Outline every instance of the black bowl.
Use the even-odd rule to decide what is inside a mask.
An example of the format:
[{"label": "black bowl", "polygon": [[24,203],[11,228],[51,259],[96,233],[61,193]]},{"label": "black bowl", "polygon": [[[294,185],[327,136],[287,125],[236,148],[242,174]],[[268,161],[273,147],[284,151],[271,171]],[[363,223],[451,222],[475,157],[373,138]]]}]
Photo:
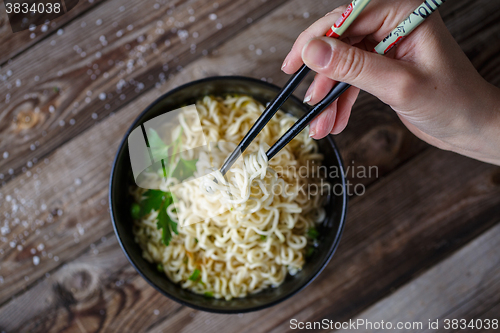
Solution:
[{"label": "black bowl", "polygon": [[[258,80],[245,77],[228,76],[224,77],[212,77],[188,83],[161,96],[141,113],[130,127],[120,145],[111,172],[109,192],[110,212],[115,232],[122,248],[132,265],[147,282],[164,295],[182,304],[200,310],[219,313],[240,313],[258,310],[278,304],[301,290],[314,280],[328,263],[339,244],[344,225],[347,207],[347,198],[343,168],[340,155],[331,135],[319,141],[320,150],[325,156],[324,166],[337,168],[338,175],[328,179],[337,191],[330,193],[327,205],[327,216],[319,231],[318,246],[312,255],[307,259],[302,271],[294,276],[288,276],[278,288],[271,288],[245,298],[238,298],[228,301],[221,299],[208,298],[191,292],[170,281],[163,273],[158,272],[155,265],[148,262],[142,256],[142,250],[134,240],[132,229],[133,221],[129,211],[133,199],[128,193],[129,186],[134,184],[129,156],[127,139],[132,130],[144,122],[161,114],[168,110],[173,110],[185,105],[193,104],[201,97],[208,94],[221,95],[232,93],[246,94],[258,100],[264,104],[270,101],[280,90],[277,86]],[[299,100],[293,96],[280,108],[296,116],[300,116],[309,109]]]}]

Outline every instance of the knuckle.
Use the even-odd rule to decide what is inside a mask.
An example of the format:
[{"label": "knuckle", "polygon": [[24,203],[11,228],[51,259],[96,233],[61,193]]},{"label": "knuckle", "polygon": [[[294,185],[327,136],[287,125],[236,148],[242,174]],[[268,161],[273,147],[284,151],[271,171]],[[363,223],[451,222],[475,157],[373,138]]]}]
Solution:
[{"label": "knuckle", "polygon": [[340,14],[344,12],[346,10],[347,6],[348,5],[342,5],[327,13],[325,16],[328,16],[334,14]]},{"label": "knuckle", "polygon": [[297,41],[300,40],[304,40],[308,38],[309,34],[308,30],[307,29],[303,31],[299,34],[299,35],[297,39]]},{"label": "knuckle", "polygon": [[345,52],[336,52],[333,59],[337,59],[337,63],[334,69],[334,75],[336,79],[341,79],[348,81],[353,81],[357,79],[362,72],[364,67],[365,59],[363,52],[353,47],[349,47]]},{"label": "knuckle", "polygon": [[310,32],[310,28],[307,29],[300,33],[299,38],[298,36],[297,41],[299,41],[303,43],[305,43],[311,39],[315,37],[311,31]]},{"label": "knuckle", "polygon": [[299,35],[293,44],[291,49],[290,52],[291,54],[295,54],[296,55],[301,53],[303,47],[310,38],[311,40],[310,34],[311,33],[306,30],[299,34]]}]

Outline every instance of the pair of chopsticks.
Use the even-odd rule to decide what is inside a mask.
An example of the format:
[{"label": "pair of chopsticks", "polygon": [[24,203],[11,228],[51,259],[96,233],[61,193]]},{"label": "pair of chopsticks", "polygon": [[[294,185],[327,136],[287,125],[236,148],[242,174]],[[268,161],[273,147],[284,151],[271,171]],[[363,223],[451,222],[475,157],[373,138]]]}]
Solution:
[{"label": "pair of chopsticks", "polygon": [[[282,105],[290,96],[310,70],[307,66],[303,65],[289,80],[275,98],[267,107],[235,149],[226,160],[220,170],[224,176],[234,163],[260,132],[275,114]],[[379,54],[384,55],[417,27],[446,0],[426,0],[420,5],[372,50]],[[268,160],[273,157],[287,144],[303,130],[308,124],[346,91],[351,86],[343,82],[338,82],[326,96],[325,98],[318,103],[307,113],[298,120],[266,153]],[[372,0],[353,0],[335,24],[331,27],[326,36],[334,38],[339,38],[359,15],[366,6]]]}]

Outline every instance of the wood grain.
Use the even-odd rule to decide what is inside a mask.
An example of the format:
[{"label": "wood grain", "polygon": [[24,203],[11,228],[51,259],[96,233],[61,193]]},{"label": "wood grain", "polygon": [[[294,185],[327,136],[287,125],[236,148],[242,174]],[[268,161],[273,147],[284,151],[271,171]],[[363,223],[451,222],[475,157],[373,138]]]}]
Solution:
[{"label": "wood grain", "polygon": [[[99,10],[117,19],[100,27],[88,26],[88,34],[96,36],[94,40],[88,41],[81,31],[81,23],[88,19],[83,17],[70,24],[63,36],[54,36],[55,41],[61,40],[56,49],[47,41],[33,48],[29,55],[1,69],[4,73],[11,69],[23,86],[10,92],[10,103],[3,105],[5,99],[0,96],[4,110],[0,115],[0,151],[9,151],[9,157],[0,161],[0,169],[4,175],[4,182],[11,178],[7,171],[18,174],[29,160],[42,158],[58,146],[90,127],[94,123],[93,114],[101,119],[138,96],[142,92],[166,79],[221,41],[225,37],[235,33],[247,24],[247,20],[238,20],[234,12],[242,9],[234,4],[221,13],[231,17],[230,22],[225,22],[222,16],[223,27],[220,31],[213,27],[214,23],[200,23],[196,21],[184,30],[200,35],[195,39],[190,37],[186,43],[179,42],[175,33],[157,35],[156,18],[169,11],[162,7],[160,11],[148,12],[149,7],[143,6],[138,9],[144,18],[129,33],[124,22],[133,22],[134,7],[125,3],[125,12],[114,15],[117,4],[105,2]],[[295,38],[305,27],[332,7],[342,2],[308,4],[297,1],[290,7],[264,19],[266,24],[258,24],[257,33],[251,39],[235,38],[225,50],[223,59],[216,55],[199,64],[197,77],[218,74],[244,74],[260,78],[270,78],[280,85],[285,82],[286,76],[272,77]],[[492,66],[498,59],[483,58],[481,54],[498,54],[497,21],[487,20],[488,28],[471,35],[464,32],[477,28],[475,22],[481,21],[481,15],[487,12],[497,13],[497,3],[483,0],[478,6],[483,10],[471,13],[470,6],[455,2],[443,9],[443,13],[453,34],[459,36],[461,44],[476,66],[481,69],[483,65]],[[279,5],[275,2],[268,2],[257,8],[244,8],[250,12],[242,17],[260,17],[267,11]],[[188,4],[180,4],[171,14],[176,23],[189,21]],[[73,50],[75,45],[83,49],[87,55],[75,65],[67,61],[79,55]],[[493,75],[489,68],[480,72],[497,85],[499,75]],[[46,68],[51,68],[38,83],[33,81],[34,73],[46,72]],[[37,54],[47,54],[50,64],[34,60]],[[96,35],[106,36],[108,45],[103,48]],[[126,63],[134,61],[132,74],[127,74]],[[16,150],[9,149],[7,142],[17,142]],[[391,140],[394,134],[381,135],[379,139]],[[194,55],[190,52],[191,42],[197,45]],[[32,120],[29,124],[21,124],[26,115]],[[115,36],[120,30],[124,35],[123,39]],[[163,44],[167,39],[172,43],[168,48]],[[205,18],[214,8],[206,8]],[[15,85],[16,81],[12,79],[5,84]],[[148,37],[142,42],[137,42],[141,36]],[[101,58],[94,59],[97,52],[101,53]],[[150,49],[154,42],[158,51]],[[74,77],[79,77],[77,86],[74,82]],[[39,114],[32,114],[38,106]],[[106,95],[106,100],[102,101],[99,97]],[[302,96],[304,87],[297,93]],[[307,13],[307,18],[297,13]],[[203,24],[210,24],[206,30]]]},{"label": "wood grain", "polygon": [[[105,303],[102,292],[104,286],[112,288],[116,283],[115,276],[121,272],[126,267],[128,262],[116,242],[116,238],[112,237],[108,239],[104,238],[87,248],[86,253],[70,263],[63,265],[59,270],[52,272],[47,272],[44,279],[38,282],[26,293],[9,303],[8,309],[0,315],[0,329],[8,332],[37,330],[46,333],[50,327],[53,331],[59,331],[63,329],[67,320],[83,323],[88,331],[95,331],[94,324],[100,325],[101,311],[105,308],[96,308],[96,305]],[[82,317],[78,316],[74,317],[71,309],[77,304],[82,313]],[[88,313],[86,317],[82,319],[84,313]],[[90,307],[95,307],[89,312]]]},{"label": "wood grain", "polygon": [[[347,164],[352,160],[355,165],[378,166],[384,179],[353,179],[370,185],[366,194],[352,200],[346,232],[334,260],[313,284],[294,298],[268,310],[241,316],[219,316],[195,311],[170,301],[149,287],[126,262],[114,239],[107,209],[107,184],[111,161],[123,134],[137,114],[162,93],[180,84],[209,75],[243,74],[282,84],[287,77],[279,71],[279,65],[298,32],[338,3],[291,1],[278,8],[282,2],[262,5],[245,14],[258,18],[277,8],[256,23],[244,20],[246,16],[229,5],[216,12],[219,18],[237,16],[239,21],[216,32],[205,17],[199,27],[210,27],[199,33],[197,50],[218,46],[206,58],[189,52],[190,46],[171,40],[177,53],[167,61],[161,56],[171,48],[163,48],[159,56],[150,50],[146,52],[146,66],[121,75],[119,63],[134,57],[125,46],[152,45],[150,40],[134,43],[140,35],[155,37],[157,15],[150,12],[138,23],[128,14],[111,13],[110,0],[99,6],[113,18],[104,30],[109,44],[99,49],[77,30],[92,12],[76,19],[65,28],[65,38],[57,39],[58,48],[53,51],[42,41],[1,69],[2,73],[16,65],[15,78],[22,77],[22,86],[0,110],[0,153],[11,141],[20,146],[19,152],[9,149],[10,157],[0,163],[1,174],[12,168],[16,177],[5,179],[0,192],[0,214],[9,214],[11,230],[0,238],[0,330],[42,332],[55,331],[137,331],[222,332],[287,331],[289,319],[314,320],[325,318],[340,320],[354,316],[413,279],[497,223],[500,215],[500,168],[429,148],[406,131],[389,108],[364,93],[356,104],[351,123],[337,140]],[[495,84],[499,83],[497,54],[499,23],[485,16],[497,16],[498,3],[483,0],[474,5],[458,0],[444,6],[442,12],[448,26],[482,75]],[[71,48],[77,43],[89,53],[101,52],[100,75],[94,80],[86,79],[87,58],[76,63],[62,59],[56,52]],[[13,116],[33,109],[35,104],[45,108],[33,129],[16,130]],[[50,66],[43,62],[24,69],[15,61],[37,54],[43,51],[54,57]],[[171,14],[180,22],[190,17],[186,13],[191,3],[180,2]],[[134,22],[134,28],[121,39],[115,33],[123,26],[112,27],[112,22]],[[42,70],[49,74],[39,83],[24,84],[24,77],[30,78]],[[164,72],[168,81],[158,84],[157,76],[165,62],[170,67]],[[25,107],[23,94],[37,92],[36,101]],[[122,77],[129,85],[116,94],[116,85]],[[143,81],[146,87],[136,93],[131,77],[135,83]],[[498,303],[486,309],[482,316],[498,311]],[[105,80],[103,74],[109,60],[114,61]],[[82,104],[88,96],[91,103],[74,107],[74,100]],[[110,93],[103,102],[98,97],[100,92]],[[29,145],[39,140],[39,146],[32,152]],[[99,118],[96,122],[90,115],[94,109]],[[34,265],[34,255],[40,258],[40,264]],[[54,113],[48,111],[49,105],[55,105]],[[64,71],[61,77],[56,76],[59,69]],[[36,159],[33,167],[25,164]],[[304,85],[296,94],[304,94]],[[76,120],[74,125],[68,126],[70,119]],[[238,29],[250,27],[237,35]],[[54,91],[55,82],[60,90]]]},{"label": "wood grain", "polygon": [[[130,124],[138,113],[165,91],[173,88],[177,84],[173,81],[166,84],[159,90],[150,91],[126,106],[120,113],[120,117],[114,116],[108,117],[101,123],[91,120],[93,127],[83,135],[63,146],[54,153],[26,168],[25,172],[2,187],[2,198],[12,198],[2,202],[2,212],[9,214],[10,224],[9,233],[3,237],[0,246],[0,253],[3,262],[0,266],[0,276],[4,276],[0,293],[0,303],[19,292],[47,272],[60,265],[79,253],[93,241],[112,231],[107,210],[107,188],[110,166],[119,142]],[[189,75],[188,70],[178,74],[177,80],[187,82]],[[41,259],[40,264],[35,267],[32,260],[35,255]],[[42,251],[30,252],[40,246],[44,246]]]},{"label": "wood grain", "polygon": [[[96,12],[92,11],[72,21],[62,32],[37,44],[21,56],[1,69],[2,74],[13,73],[0,83],[0,151],[10,153],[7,158],[0,159],[0,169],[5,178],[4,183],[20,172],[27,162],[34,159],[40,160],[62,144],[94,125],[96,119],[103,119],[151,88],[160,85],[192,61],[207,53],[216,46],[286,0],[279,0],[262,2],[238,0],[217,1],[217,5],[200,0],[194,1],[178,0],[162,5],[152,1],[145,4],[132,0],[111,0],[103,3]],[[98,19],[102,19],[102,24],[98,26],[94,23]]]},{"label": "wood grain", "polygon": [[[3,263],[0,267],[0,276],[5,276],[0,293],[0,303],[31,284],[45,273],[69,260],[102,235],[111,232],[111,226],[106,209],[108,176],[111,164],[119,142],[129,125],[138,114],[142,110],[162,93],[180,84],[209,74],[199,70],[206,65],[205,59],[200,59],[187,67],[158,89],[142,94],[140,98],[127,105],[118,113],[106,118],[81,135],[64,145],[49,156],[46,164],[44,158],[20,176],[4,185],[1,192],[4,198],[11,196],[14,201],[4,202],[2,209],[11,214],[10,220],[20,219],[18,223],[11,222],[10,232],[0,244]],[[360,98],[359,105],[353,115],[353,124],[360,124],[361,133],[356,131],[356,126],[349,127],[339,140],[343,153],[357,164],[380,167],[384,174],[409,155],[419,151],[423,144],[406,130],[391,110],[364,93]],[[305,7],[297,7],[301,2],[297,1],[278,10],[240,35],[236,36],[235,40],[254,40],[259,38],[273,19],[289,16],[284,13],[299,9],[303,11]],[[219,48],[216,55],[210,56],[214,64],[211,68],[220,72],[238,69],[239,63],[231,61],[235,54],[247,54],[241,49],[234,49],[233,43],[228,42]],[[255,65],[245,69],[249,74],[259,70],[259,55],[254,52],[249,54],[247,63]],[[44,244],[45,257],[36,251],[36,255],[42,259],[38,266],[33,266],[31,250],[40,244]],[[263,40],[258,46],[268,51],[273,44],[276,48],[287,47],[284,43],[280,47],[275,39],[269,38],[265,45]],[[274,73],[268,72],[272,80],[286,79],[276,63]],[[379,131],[397,139],[387,141],[377,138]],[[363,121],[369,118],[371,127],[368,131]],[[372,182],[374,178],[352,180],[362,182]],[[16,206],[20,207],[16,214],[11,213]],[[48,255],[59,258],[57,262]],[[404,140],[411,143],[404,146]],[[247,45],[237,44],[248,49]],[[33,204],[29,206],[21,202]]]},{"label": "wood grain", "polygon": [[[270,309],[241,317],[214,316],[210,314],[200,314],[193,319],[179,315],[164,322],[157,331],[169,329],[191,331],[202,329],[206,320],[210,320],[210,330],[215,331],[229,332],[231,327],[241,327],[240,332],[289,332],[289,319],[294,318],[302,321],[323,319],[346,320],[377,300],[389,294],[498,222],[497,216],[500,212],[499,198],[494,198],[500,191],[499,183],[492,182],[493,176],[500,172],[499,168],[471,161],[466,161],[461,157],[432,149],[426,152],[370,188],[365,196],[353,200],[343,239],[333,260],[312,285],[292,299]],[[450,180],[460,176],[462,181],[460,185],[452,186]],[[443,176],[442,169],[451,171]],[[437,187],[442,194],[436,196]]]},{"label": "wood grain", "polygon": [[[476,318],[481,319],[483,319],[483,324],[485,319],[498,318],[500,317],[500,302],[497,302],[496,304]],[[479,329],[481,330],[477,330],[477,332],[491,332],[491,329]]]},{"label": "wood grain", "polygon": [[25,30],[17,33],[13,33],[10,26],[4,4],[4,2],[0,3],[0,44],[2,47],[0,50],[0,66],[3,65],[9,60],[17,56],[24,51],[28,49],[38,42],[54,34],[59,29],[63,28],[69,22],[106,0],[93,0],[89,1],[85,0],[81,0],[74,8],[64,15],[53,20],[44,27],[42,26],[38,26],[33,30]]},{"label": "wood grain", "polygon": [[[0,315],[0,330],[23,332],[56,332],[64,330],[80,330],[97,332],[118,331],[136,332],[143,331],[163,320],[168,313],[176,313],[182,306],[167,299],[158,293],[141,278],[128,263],[117,243],[115,236],[111,235],[88,248],[84,254],[68,264],[49,274],[26,293],[12,301]],[[34,301],[38,306],[29,307],[29,311],[20,311]],[[155,308],[151,308],[150,303],[154,303],[162,312],[156,315]],[[129,317],[129,321],[115,321],[116,317]],[[36,295],[34,299],[29,295]]]},{"label": "wood grain", "polygon": [[[431,148],[412,161],[370,188],[365,196],[353,199],[343,240],[333,260],[313,284],[293,298],[272,308],[249,314],[229,316],[204,313],[180,306],[157,293],[125,263],[112,235],[95,247],[43,278],[27,292],[4,305],[0,310],[0,322],[14,331],[55,332],[61,329],[78,330],[81,325],[92,325],[103,331],[112,330],[192,332],[202,330],[206,332],[244,332],[289,332],[289,321],[292,317],[302,321],[312,321],[324,319],[346,320],[408,282],[496,224],[500,213],[500,184],[497,180],[500,168],[471,160]],[[48,301],[36,308],[22,313],[16,310],[28,306],[35,295],[39,295]],[[451,182],[459,176],[462,182]],[[93,256],[96,248],[100,256]],[[73,291],[71,283],[77,284]],[[47,286],[64,286],[56,288]]]},{"label": "wood grain", "polygon": [[[114,115],[94,126],[83,136],[70,142],[43,161],[30,169],[31,176],[23,174],[5,185],[2,189],[3,202],[2,211],[8,213],[11,220],[9,232],[0,244],[0,253],[2,257],[0,268],[0,276],[4,276],[0,296],[0,303],[36,281],[39,277],[81,253],[89,244],[112,231],[108,210],[107,189],[112,162],[122,136],[137,114],[137,109],[144,109],[157,95],[152,92],[144,95],[133,104],[126,107],[120,116]],[[33,262],[34,254],[40,258],[40,263],[35,266]],[[75,158],[74,152],[78,152],[81,158]],[[7,196],[12,196],[8,202]],[[37,250],[33,254],[31,249]]]},{"label": "wood grain", "polygon": [[[394,323],[400,322],[419,322],[423,323],[423,329],[414,329],[413,332],[450,332],[455,330],[444,328],[444,319],[466,319],[468,325],[471,319],[477,319],[488,312],[489,319],[499,318],[500,312],[490,312],[500,301],[500,259],[498,255],[500,251],[500,224],[498,224],[468,244],[438,265],[432,268],[388,297],[380,301],[351,320],[362,319],[373,323],[382,321]],[[428,328],[429,321],[434,322],[438,319],[439,329],[433,330]],[[393,332],[403,332],[409,330],[401,329],[394,329]],[[339,330],[338,333],[351,332],[356,330]],[[384,330],[374,330],[370,332],[383,332]]]}]

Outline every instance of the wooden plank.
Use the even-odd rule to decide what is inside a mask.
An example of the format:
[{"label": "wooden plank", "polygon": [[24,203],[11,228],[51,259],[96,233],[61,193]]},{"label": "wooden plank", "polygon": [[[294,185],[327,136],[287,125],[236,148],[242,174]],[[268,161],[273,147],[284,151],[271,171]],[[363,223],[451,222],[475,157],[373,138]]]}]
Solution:
[{"label": "wooden plank", "polygon": [[94,7],[96,7],[106,0],[81,0],[72,10],[60,17],[51,21],[50,24],[43,26],[42,25],[38,26],[33,30],[26,30],[19,32],[13,33],[10,26],[3,1],[0,5],[0,44],[2,47],[0,50],[0,65],[3,65],[7,61],[17,56],[21,53],[40,41],[49,36],[75,18],[83,14]]},{"label": "wooden plank", "polygon": [[[201,76],[226,75],[247,75],[268,80],[278,85],[283,85],[289,77],[281,75],[270,76],[283,61],[283,57],[289,50],[296,37],[307,25],[341,3],[320,2],[306,3],[295,1],[292,5],[288,4],[263,20],[253,28],[257,32],[250,38],[238,38],[229,42],[215,55],[200,60],[190,66],[197,75],[192,75],[192,80]],[[428,146],[410,134],[401,124],[398,118],[392,110],[372,96],[362,92],[355,105],[347,130],[335,138],[346,164],[353,170],[360,166],[377,166],[379,178],[383,176],[423,150]],[[482,2],[479,10],[475,10],[477,3],[473,4],[461,1],[446,3],[440,10],[450,31],[474,65],[487,80],[494,84],[500,84],[500,67],[496,55],[500,50],[500,42],[492,46],[491,40],[498,40],[498,31],[500,27],[500,3]],[[348,174],[349,179],[354,185],[359,183],[367,185],[375,181],[377,177],[358,178]],[[313,77],[309,75],[295,93],[299,98],[303,97],[306,89]],[[247,49],[257,52],[262,55],[253,59]],[[308,17],[302,26],[301,14]],[[479,27],[476,22],[483,22]],[[493,10],[492,15],[486,14]],[[256,66],[251,62],[258,62]]]},{"label": "wooden plank", "polygon": [[[213,48],[286,0],[265,1],[221,0],[217,4],[199,0],[177,0],[161,5],[156,2],[145,3],[132,0],[111,0],[103,3],[99,8],[73,20],[65,29],[35,46],[3,67],[0,72],[5,80],[0,82],[0,151],[9,155],[0,160],[0,169],[5,178],[3,182],[20,173],[27,162],[34,159],[40,160],[63,143],[73,138],[95,124],[96,119],[102,119],[153,87],[162,83],[192,61],[208,53]],[[103,20],[99,26],[95,22],[99,19]],[[11,145],[16,142],[15,150]]]},{"label": "wooden plank", "polygon": [[[44,279],[35,284],[28,292],[13,300],[0,313],[0,329],[9,332],[59,332],[63,330],[115,332],[140,332],[161,322],[168,314],[186,310],[182,306],[167,299],[158,293],[143,280],[128,263],[113,234],[108,238],[104,238],[87,248],[85,253],[73,261],[46,275]],[[114,319],[121,316],[127,316],[130,320],[123,322]],[[154,302],[158,308],[149,307],[149,302]]]},{"label": "wooden plank", "polygon": [[[361,320],[374,323],[383,320],[396,326],[398,322],[406,323],[421,322],[423,329],[413,329],[412,332],[449,332],[454,330],[445,328],[445,319],[465,319],[468,325],[472,319],[477,319],[500,302],[500,249],[500,224],[498,224],[448,258],[392,294],[358,315],[353,321]],[[429,329],[429,320],[434,323],[438,320],[438,329]],[[392,332],[406,332],[409,330],[393,328]],[[370,329],[371,332],[384,332],[384,329]],[[337,332],[351,332],[355,330],[343,329]],[[489,319],[498,319],[498,312]],[[358,328],[366,330],[370,327]]]},{"label": "wooden plank", "polygon": [[[235,316],[216,315],[197,311],[182,307],[157,293],[125,263],[112,235],[102,245],[87,250],[82,256],[59,268],[21,295],[0,308],[0,322],[14,331],[50,332],[62,329],[75,329],[99,326],[104,330],[161,331],[171,330],[176,331],[233,332],[237,329],[242,332],[283,332],[289,330],[289,320],[312,321],[324,319],[346,320],[382,297],[386,296],[482,233],[495,224],[500,213],[500,168],[464,158],[454,154],[431,149],[368,189],[368,194],[353,200],[344,237],[335,257],[316,281],[297,296],[275,307],[254,313]],[[69,281],[85,279],[78,276],[91,276],[89,280],[103,283],[81,283],[90,287],[52,288],[48,286],[68,285]],[[38,306],[23,312],[17,309],[27,308],[37,294],[48,302],[37,302]],[[81,262],[86,263],[78,274],[74,272]],[[96,248],[101,257],[92,257]],[[459,176],[462,182],[451,182]],[[445,175],[441,170],[450,170]],[[109,249],[101,251],[101,246]]]},{"label": "wooden plank", "polygon": [[[32,288],[34,299],[28,292],[12,301],[8,309],[0,315],[1,329],[9,332],[14,331],[31,331],[48,332],[50,328],[54,331],[61,331],[64,327],[69,315],[68,309],[77,303],[83,314],[74,320],[90,330],[94,324],[102,325],[100,318],[102,310],[109,314],[110,308],[97,309],[97,311],[87,311],[90,306],[105,302],[101,289],[120,287],[127,284],[129,280],[120,282],[115,279],[117,274],[126,274],[127,262],[113,235],[110,239],[103,239],[94,244],[77,260],[63,266],[51,274],[46,272],[46,277]],[[59,311],[63,312],[59,315],[54,316]],[[47,316],[38,316],[45,312]]]},{"label": "wooden plank", "polygon": [[[478,317],[476,318],[484,320],[483,321],[484,324],[486,318],[492,320],[492,318],[496,319],[500,318],[500,302],[497,302],[497,303]],[[488,329],[484,328],[480,330],[475,330],[478,332],[491,332],[491,329]]]},{"label": "wooden plank", "polygon": [[[28,160],[41,159],[62,143],[77,135],[93,124],[92,114],[83,110],[99,110],[95,114],[101,119],[136,97],[135,87],[131,84],[117,94],[116,87],[120,79],[144,84],[143,91],[157,83],[159,72],[167,78],[202,53],[217,44],[221,35],[234,33],[248,22],[229,11],[227,15],[235,17],[234,24],[223,22],[223,28],[214,35],[214,26],[187,27],[190,33],[198,32],[200,36],[183,44],[172,38],[170,48],[164,47],[164,39],[172,37],[155,35],[156,27],[151,27],[142,21],[120,39],[114,35],[122,26],[90,29],[88,35],[107,35],[108,45],[104,49],[98,41],[89,42],[80,34],[82,18],[69,25],[61,40],[65,49],[52,51],[45,43],[32,51],[30,57],[2,69],[5,73],[10,68],[23,85],[14,92],[10,92],[11,98],[9,104],[3,105],[5,95],[0,95],[0,106],[6,109],[0,116],[0,151],[9,151],[9,157],[0,161],[0,169],[7,180],[11,177],[5,173],[11,169],[14,174],[19,173]],[[286,10],[259,25],[261,34],[252,36],[251,41],[244,39],[234,39],[224,51],[199,63],[197,77],[218,74],[240,74],[273,79],[275,83],[282,84],[286,79],[285,74],[275,78],[268,73],[275,73],[284,55],[289,49],[294,39],[306,26],[342,1],[331,3],[295,4],[296,11]],[[497,2],[483,0],[476,6],[482,10],[471,10],[470,5],[459,2],[450,3],[442,9],[453,34],[459,36],[461,44],[472,61],[491,82],[498,83],[500,77],[497,72],[497,57],[482,57],[483,54],[497,55],[500,43],[486,42],[497,39],[496,31],[499,20],[494,20],[499,11]],[[120,74],[121,66],[106,64],[111,59],[118,64],[138,59],[126,52],[127,43],[132,49],[140,44],[145,47],[150,46],[152,41],[136,42],[141,35],[154,37],[160,57],[149,50],[143,57],[148,64],[146,68],[128,75]],[[38,105],[43,115],[33,129],[20,131],[12,122],[16,114],[25,108],[32,110]],[[406,142],[399,133],[374,131],[376,142],[390,146],[388,150],[392,149],[391,140],[405,148]],[[73,59],[76,54],[72,49],[75,44],[83,47],[87,54],[85,59],[68,69],[68,59]],[[180,5],[172,14],[180,23],[190,19],[184,10],[188,5]],[[52,68],[42,86],[32,80],[38,70]],[[86,67],[90,60],[90,67],[97,63],[100,73],[93,82],[86,73],[90,69]],[[259,17],[271,2],[267,2],[245,15]],[[31,59],[40,53],[49,54],[50,64]],[[465,33],[478,27],[476,22],[485,22],[487,27],[473,35]],[[102,12],[112,14],[116,8],[114,3],[102,5]],[[131,6],[126,5],[123,19],[116,22],[134,21],[128,16]],[[13,152],[5,142],[19,141],[18,148]],[[34,92],[39,99],[27,101],[23,99],[26,94]],[[362,147],[369,153],[373,145],[372,140],[367,140]],[[197,46],[194,56],[190,51],[190,44],[193,40]],[[101,93],[110,94],[104,102],[100,100]],[[92,58],[96,51],[101,53],[101,59]],[[35,67],[24,65],[32,62],[41,63]],[[29,148],[38,141],[39,146],[33,151]],[[385,164],[389,170],[391,160],[386,158]],[[78,87],[75,84],[74,76],[79,76]],[[55,86],[61,89],[58,93],[51,91]],[[401,161],[407,160],[412,154],[401,157]],[[49,113],[50,105],[55,107],[54,113]],[[48,98],[40,96],[43,91],[47,92]],[[107,71],[109,76],[106,80],[102,74]],[[163,64],[168,64],[168,70],[163,70]],[[56,76],[63,69],[63,76]],[[86,92],[92,92],[92,96],[86,96]],[[494,13],[485,19],[487,13]],[[9,84],[14,85],[14,79]],[[303,87],[299,94],[303,94]]]},{"label": "wooden plank", "polygon": [[[2,260],[0,271],[2,286],[0,290],[0,303],[18,292],[23,288],[31,284],[44,274],[81,253],[89,244],[112,231],[108,210],[107,191],[111,163],[116,152],[121,136],[137,114],[137,109],[131,108],[119,117],[115,115],[91,129],[82,140],[74,140],[43,161],[30,169],[31,175],[23,174],[2,188],[2,212],[9,214],[10,226],[0,243],[0,253]],[[154,96],[137,100],[134,106],[144,108],[151,102]],[[33,260],[36,255],[40,261],[37,266]],[[74,157],[74,152],[78,152],[82,159]]]},{"label": "wooden plank", "polygon": [[[377,300],[387,295],[496,223],[500,212],[500,185],[497,179],[500,168],[465,159],[456,155],[433,150],[427,151],[368,190],[366,195],[353,200],[344,236],[335,257],[315,282],[300,294],[278,306],[252,314],[245,314],[242,319],[238,317],[216,316],[200,313],[193,319],[179,314],[168,319],[158,327],[158,331],[168,329],[194,331],[204,328],[205,320],[210,320],[210,329],[214,332],[229,332],[236,327],[241,327],[240,332],[289,332],[289,319],[294,318],[300,321],[317,321],[325,318],[339,320],[346,320]],[[449,185],[460,176],[461,184]],[[448,170],[448,174],[443,174],[442,170]]]}]

